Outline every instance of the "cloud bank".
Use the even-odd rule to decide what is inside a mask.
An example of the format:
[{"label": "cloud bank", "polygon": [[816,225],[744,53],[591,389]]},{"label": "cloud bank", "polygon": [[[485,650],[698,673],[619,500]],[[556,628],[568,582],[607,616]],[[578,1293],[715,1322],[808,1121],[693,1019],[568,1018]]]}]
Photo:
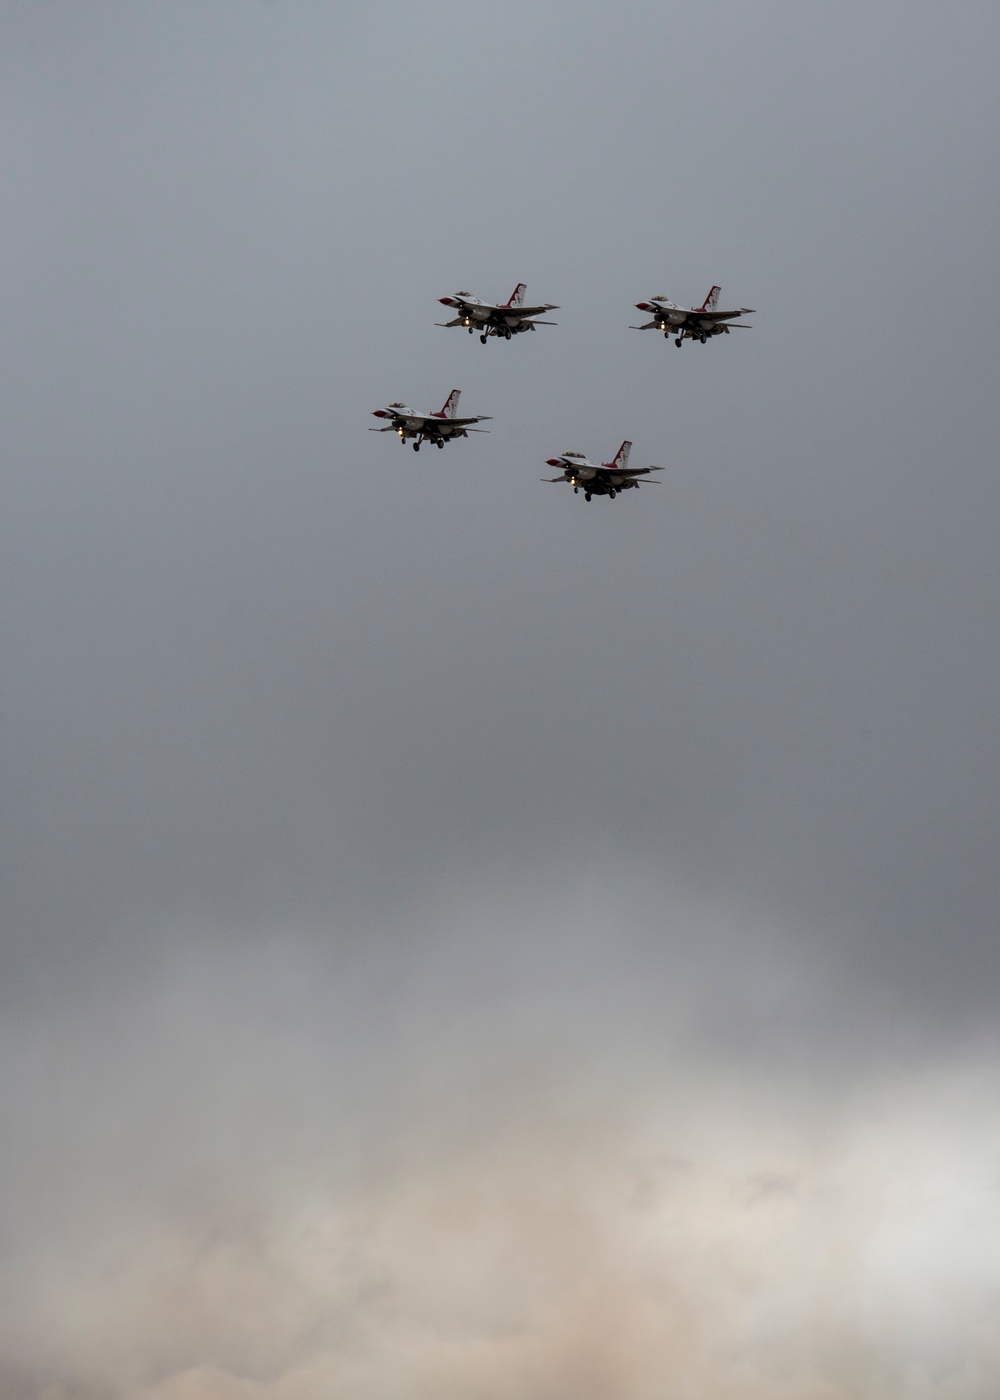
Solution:
[{"label": "cloud bank", "polygon": [[202,927],[176,931],[144,966],[107,967],[69,1001],[26,1007],[4,1031],[5,1251],[0,1283],[3,1393],[27,1400],[312,1400],[324,1397],[503,1400],[515,1396],[711,1400],[981,1400],[1000,1384],[995,1322],[1000,1280],[994,1241],[1000,1224],[1000,1057],[985,1043],[920,1055],[877,1032],[886,1000],[860,997],[857,1030],[867,1052],[832,1054],[822,1006],[832,991],[846,1004],[837,969],[724,908],[631,871],[630,897],[566,872],[503,899],[494,880],[448,893],[345,954],[327,929],[239,936]]}]

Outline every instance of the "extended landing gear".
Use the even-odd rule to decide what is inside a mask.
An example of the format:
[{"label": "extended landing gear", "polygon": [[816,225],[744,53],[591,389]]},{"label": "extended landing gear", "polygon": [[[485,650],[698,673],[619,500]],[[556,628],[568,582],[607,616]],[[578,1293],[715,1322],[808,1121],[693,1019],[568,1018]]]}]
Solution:
[{"label": "extended landing gear", "polygon": [[700,343],[705,344],[707,343],[707,336],[703,334],[699,336]]},{"label": "extended landing gear", "polygon": [[420,448],[419,442],[414,442],[412,445],[414,452],[418,452]]},{"label": "extended landing gear", "polygon": [[474,327],[470,326],[466,329],[468,329],[468,332],[471,336],[473,333],[473,328]]},{"label": "extended landing gear", "polygon": [[506,328],[504,332],[505,340],[510,341],[512,332],[511,332],[510,328]]},{"label": "extended landing gear", "polygon": [[592,499],[592,494],[589,492],[585,492],[585,500],[590,503]]},{"label": "extended landing gear", "polygon": [[580,489],[576,486],[574,486],[573,490],[574,494],[578,494]]},{"label": "extended landing gear", "polygon": [[608,493],[609,497],[611,500],[615,499],[617,493],[615,489],[610,489]]},{"label": "extended landing gear", "polygon": [[439,439],[436,444],[439,449],[443,449],[444,445],[443,439]]},{"label": "extended landing gear", "polygon": [[674,343],[677,348],[681,348],[682,344],[682,338],[676,338]]}]

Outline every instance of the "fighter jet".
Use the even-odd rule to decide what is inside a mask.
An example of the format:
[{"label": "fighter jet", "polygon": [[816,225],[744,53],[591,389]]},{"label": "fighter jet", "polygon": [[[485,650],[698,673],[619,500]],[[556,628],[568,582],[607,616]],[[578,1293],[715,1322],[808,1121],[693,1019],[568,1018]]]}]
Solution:
[{"label": "fighter jet", "polygon": [[502,337],[509,341],[512,335],[535,329],[536,324],[557,324],[553,322],[535,320],[542,312],[559,308],[552,303],[526,307],[523,303],[527,284],[519,283],[507,303],[492,305],[483,303],[468,292],[460,291],[449,297],[438,298],[441,303],[457,310],[456,318],[446,323],[435,323],[444,327],[464,326],[470,334],[479,329],[481,343],[485,345],[489,336]]},{"label": "fighter jet", "polygon": [[405,444],[406,438],[413,438],[413,450],[418,452],[422,441],[435,442],[438,448],[443,448],[445,441],[459,437],[466,437],[469,431],[488,432],[471,426],[482,421],[492,421],[489,416],[482,415],[458,418],[456,414],[461,391],[453,389],[441,410],[430,414],[417,413],[401,402],[390,403],[386,408],[373,411],[373,416],[390,420],[386,426],[368,430],[381,432],[394,431]]},{"label": "fighter jet", "polygon": [[[663,469],[655,466],[639,468],[627,466],[632,444],[627,439],[621,445],[611,462],[598,465],[588,461],[582,453],[567,450],[559,456],[547,460],[547,466],[563,468],[563,474],[555,478],[542,480],[553,484],[563,482],[572,485],[575,494],[583,489],[587,502],[591,501],[593,495],[606,495],[613,500],[619,492],[634,488],[638,489],[640,482],[635,478]],[[649,481],[642,484],[663,484],[656,481]]]},{"label": "fighter jet", "polygon": [[[680,307],[661,294],[636,304],[638,310],[653,313],[653,319],[643,325],[630,327],[637,330],[654,329],[662,331],[667,339],[675,335],[675,345],[680,348],[684,339],[698,340],[704,344],[709,337],[729,333],[731,327],[724,322],[748,314],[753,314],[753,309],[744,307],[733,311],[717,311],[720,286],[714,285],[702,306],[688,310]],[[752,328],[747,325],[735,328]]]}]

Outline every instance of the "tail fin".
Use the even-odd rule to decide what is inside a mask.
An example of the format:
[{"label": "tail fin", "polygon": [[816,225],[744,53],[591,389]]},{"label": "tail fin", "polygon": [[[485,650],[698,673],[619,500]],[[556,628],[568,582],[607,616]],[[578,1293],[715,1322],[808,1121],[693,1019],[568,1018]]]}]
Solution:
[{"label": "tail fin", "polygon": [[717,285],[713,285],[702,306],[697,310],[711,311],[717,308],[721,287]]},{"label": "tail fin", "polygon": [[526,284],[522,283],[518,283],[507,304],[508,307],[518,307],[523,304],[526,288]]},{"label": "tail fin", "polygon": [[461,392],[459,389],[453,389],[446,400],[442,408],[436,416],[451,418],[456,416],[458,404]]},{"label": "tail fin", "polygon": [[626,470],[632,446],[631,441],[625,440],[622,443],[616,455],[608,465],[622,471]]}]

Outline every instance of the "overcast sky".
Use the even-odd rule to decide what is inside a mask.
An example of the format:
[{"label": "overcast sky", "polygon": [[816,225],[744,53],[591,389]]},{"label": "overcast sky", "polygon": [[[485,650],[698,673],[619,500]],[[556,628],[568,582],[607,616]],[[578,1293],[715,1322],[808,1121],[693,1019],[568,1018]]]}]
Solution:
[{"label": "overcast sky", "polygon": [[[993,1400],[1000,1389],[1000,861],[998,857],[998,123],[996,6],[979,2],[810,5],[786,0],[430,0],[422,5],[341,0],[7,0],[0,8],[4,468],[2,481],[3,923],[0,951],[0,1389],[14,1400]],[[664,486],[591,502],[541,483],[547,457],[571,447],[605,461],[626,436]],[[367,428],[390,399],[436,410],[454,386],[491,431],[419,456]],[[502,344],[435,328],[445,293],[505,300],[519,280],[559,324]],[[628,331],[651,294],[697,306],[714,282],[754,328],[701,346]]]}]

